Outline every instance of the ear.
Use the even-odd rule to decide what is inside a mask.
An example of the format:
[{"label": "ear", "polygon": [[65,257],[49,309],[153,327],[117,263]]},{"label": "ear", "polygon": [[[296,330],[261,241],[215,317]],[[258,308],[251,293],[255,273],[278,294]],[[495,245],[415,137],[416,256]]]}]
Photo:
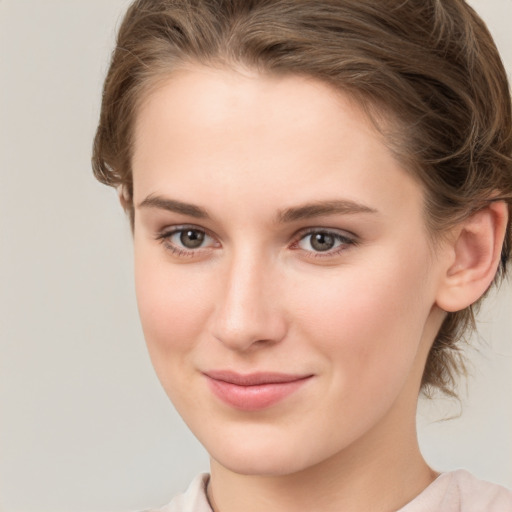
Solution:
[{"label": "ear", "polygon": [[506,203],[502,201],[497,201],[476,212],[455,227],[453,237],[449,243],[446,271],[443,273],[438,291],[436,303],[442,310],[449,312],[459,311],[474,303],[484,294],[491,284],[495,276],[499,262],[508,219],[508,208]]},{"label": "ear", "polygon": [[121,184],[117,186],[118,199],[124,211],[125,210],[126,211],[130,203],[128,193],[126,189],[126,186]]}]

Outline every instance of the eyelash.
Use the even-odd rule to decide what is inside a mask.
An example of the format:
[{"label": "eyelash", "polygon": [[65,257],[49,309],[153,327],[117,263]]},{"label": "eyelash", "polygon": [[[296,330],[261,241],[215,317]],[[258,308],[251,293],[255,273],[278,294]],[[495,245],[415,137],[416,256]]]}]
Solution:
[{"label": "eyelash", "polygon": [[214,239],[214,237],[208,233],[208,231],[197,226],[191,225],[180,225],[168,230],[164,230],[157,234],[156,239],[158,241],[168,250],[174,255],[181,257],[188,257],[190,258],[198,255],[198,253],[203,252],[208,249],[211,247],[201,247],[194,249],[181,248],[172,242],[171,241],[172,236],[187,231],[187,230],[199,232],[210,238]]},{"label": "eyelash", "polygon": [[305,257],[310,258],[324,258],[335,257],[349,249],[352,246],[358,245],[358,241],[354,235],[342,234],[336,231],[325,228],[310,228],[297,234],[293,243],[289,247],[293,250],[300,250],[299,243],[306,238],[315,234],[320,234],[329,236],[334,238],[335,242],[340,242],[339,246],[330,250],[324,251],[311,251],[303,250]]},{"label": "eyelash", "polygon": [[[294,241],[288,246],[292,250],[301,250],[299,243],[306,238],[315,234],[320,234],[333,237],[340,245],[333,249],[325,251],[314,251],[302,250],[305,257],[310,258],[325,258],[334,257],[347,250],[352,246],[358,245],[358,241],[354,235],[342,234],[334,230],[318,228],[312,228],[299,232],[294,237]],[[213,247],[199,247],[196,249],[181,248],[171,241],[171,237],[187,230],[196,231],[202,233],[207,237],[214,239],[213,235],[203,228],[192,225],[180,225],[169,230],[165,230],[157,234],[156,239],[168,250],[174,255],[180,257],[187,257],[191,258],[198,255],[203,252]]]}]

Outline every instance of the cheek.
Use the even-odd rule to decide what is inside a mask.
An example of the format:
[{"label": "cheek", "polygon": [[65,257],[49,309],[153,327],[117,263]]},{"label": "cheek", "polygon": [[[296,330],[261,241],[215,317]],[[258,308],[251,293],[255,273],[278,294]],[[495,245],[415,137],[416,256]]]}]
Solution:
[{"label": "cheek", "polygon": [[340,381],[340,387],[359,396],[366,389],[371,393],[386,393],[383,382],[388,383],[391,388],[405,379],[412,366],[422,340],[423,332],[431,307],[430,291],[421,265],[399,260],[399,254],[393,257],[379,258],[379,264],[367,264],[358,269],[349,267],[339,268],[334,275],[326,275],[324,279],[312,279],[302,284],[302,288],[310,290],[307,295],[295,295],[293,309],[302,313],[296,316],[302,339],[315,343],[315,348],[324,354],[325,358],[332,362],[331,370]]},{"label": "cheek", "polygon": [[204,320],[208,315],[208,293],[209,287],[205,285],[205,279],[200,272],[187,272],[166,262],[137,251],[135,255],[135,282],[138,307],[146,342],[157,371],[160,359],[172,354],[183,353],[191,349],[200,336],[204,324]]}]

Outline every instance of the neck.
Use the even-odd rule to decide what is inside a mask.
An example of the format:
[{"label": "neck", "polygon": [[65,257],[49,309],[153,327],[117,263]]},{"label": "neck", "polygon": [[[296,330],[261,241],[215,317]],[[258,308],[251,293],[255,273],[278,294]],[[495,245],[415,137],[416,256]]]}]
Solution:
[{"label": "neck", "polygon": [[290,474],[266,476],[236,474],[212,459],[211,477],[208,495],[214,512],[259,512],[266,509],[275,512],[316,511],[331,512],[343,510],[354,512],[372,511],[387,512],[398,510],[414,498],[438,476],[428,467],[420,452],[417,440],[414,413],[409,424],[404,425],[401,413],[401,424],[397,424],[395,415],[385,418],[384,422],[344,450],[317,465]]}]

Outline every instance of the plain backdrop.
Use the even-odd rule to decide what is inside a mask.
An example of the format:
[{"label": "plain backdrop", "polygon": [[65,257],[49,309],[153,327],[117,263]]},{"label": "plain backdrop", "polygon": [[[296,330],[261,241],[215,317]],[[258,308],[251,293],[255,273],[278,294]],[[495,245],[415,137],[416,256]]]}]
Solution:
[{"label": "plain backdrop", "polygon": [[[207,456],[174,411],[152,372],[138,321],[132,280],[130,231],[113,191],[95,182],[90,171],[91,143],[98,115],[102,82],[120,17],[128,5],[128,0],[0,0],[0,509],[4,512],[111,512],[135,510],[164,503],[184,488],[195,474],[208,468]],[[420,405],[419,424],[421,444],[427,459],[436,469],[448,470],[463,466],[482,478],[512,486],[512,289],[506,284],[483,312],[479,339],[475,339],[470,354],[474,373],[460,403],[441,400]],[[512,67],[512,0],[472,0],[494,34],[510,75]],[[460,412],[460,417],[449,421],[437,421]]]}]

